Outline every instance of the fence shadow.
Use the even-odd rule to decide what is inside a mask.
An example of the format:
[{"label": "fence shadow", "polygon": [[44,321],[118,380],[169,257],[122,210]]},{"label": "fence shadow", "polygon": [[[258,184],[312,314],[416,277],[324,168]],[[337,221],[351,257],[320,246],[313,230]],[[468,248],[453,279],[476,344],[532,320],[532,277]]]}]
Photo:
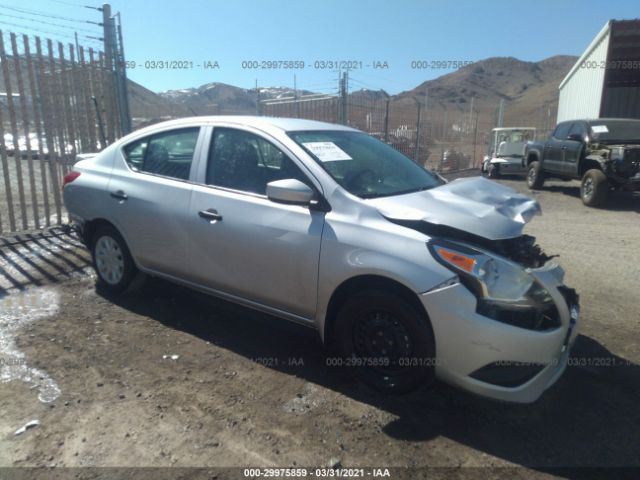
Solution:
[{"label": "fence shadow", "polygon": [[[150,279],[140,290],[110,300],[130,311],[155,319],[169,328],[185,332],[247,358],[274,358],[283,360],[268,366],[272,369],[296,376],[393,414],[397,419],[383,427],[384,434],[393,439],[418,443],[442,436],[512,463],[550,472],[559,467],[606,467],[640,465],[637,447],[640,443],[638,400],[640,396],[640,368],[609,351],[595,339],[579,335],[574,349],[572,363],[561,380],[533,405],[505,404],[470,395],[440,383],[430,389],[403,396],[383,396],[347,379],[338,369],[327,367],[327,355],[315,331],[288,323],[157,279]],[[287,365],[287,358],[304,358],[304,367]],[[569,471],[562,471],[564,477],[575,476]]]},{"label": "fence shadow", "polygon": [[54,227],[43,231],[20,234],[9,237],[0,237],[0,297],[8,294],[13,290],[23,290],[31,286],[40,286],[46,284],[58,282],[76,275],[84,275],[91,262],[89,254],[81,243],[66,227]]}]

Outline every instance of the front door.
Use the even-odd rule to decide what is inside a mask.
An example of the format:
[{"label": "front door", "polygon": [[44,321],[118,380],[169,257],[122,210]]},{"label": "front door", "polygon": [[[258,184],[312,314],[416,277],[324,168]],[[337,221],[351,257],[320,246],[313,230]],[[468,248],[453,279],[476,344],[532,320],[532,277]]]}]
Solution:
[{"label": "front door", "polygon": [[266,186],[269,181],[290,178],[295,178],[309,184],[309,180],[296,163],[267,137],[241,129],[215,127],[213,133],[207,161],[206,171],[193,188],[190,210],[190,239],[189,250],[193,277],[197,283],[256,303],[309,319],[315,315],[319,255],[325,213],[306,206],[287,205],[273,202],[266,197]]}]

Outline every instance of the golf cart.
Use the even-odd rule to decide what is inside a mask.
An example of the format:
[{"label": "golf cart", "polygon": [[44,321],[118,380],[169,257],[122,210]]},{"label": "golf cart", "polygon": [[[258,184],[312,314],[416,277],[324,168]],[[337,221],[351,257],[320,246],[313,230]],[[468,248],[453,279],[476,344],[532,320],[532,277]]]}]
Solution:
[{"label": "golf cart", "polygon": [[526,174],[526,167],[524,163],[524,148],[527,143],[534,140],[536,135],[536,129],[528,127],[505,127],[503,128],[494,128],[491,133],[487,150],[488,154],[484,157],[481,169],[482,174],[494,178],[507,174]]}]

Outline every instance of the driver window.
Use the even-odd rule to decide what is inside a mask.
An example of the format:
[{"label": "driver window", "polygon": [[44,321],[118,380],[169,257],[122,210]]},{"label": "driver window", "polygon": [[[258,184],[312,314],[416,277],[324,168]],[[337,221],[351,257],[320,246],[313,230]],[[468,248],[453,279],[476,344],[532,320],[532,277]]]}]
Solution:
[{"label": "driver window", "polygon": [[583,124],[579,123],[574,123],[576,124],[573,124],[570,130],[569,134],[577,134],[581,136],[583,138],[585,137],[587,133],[586,128]]},{"label": "driver window", "polygon": [[230,128],[215,128],[208,160],[206,176],[206,184],[262,195],[266,195],[266,185],[270,182],[277,180],[295,178],[309,185],[308,180],[296,165],[280,150],[265,139],[249,132]]},{"label": "driver window", "polygon": [[566,123],[562,124],[559,124],[556,128],[554,132],[553,137],[559,140],[565,140],[567,137],[569,133],[569,129],[571,125],[570,123]]}]

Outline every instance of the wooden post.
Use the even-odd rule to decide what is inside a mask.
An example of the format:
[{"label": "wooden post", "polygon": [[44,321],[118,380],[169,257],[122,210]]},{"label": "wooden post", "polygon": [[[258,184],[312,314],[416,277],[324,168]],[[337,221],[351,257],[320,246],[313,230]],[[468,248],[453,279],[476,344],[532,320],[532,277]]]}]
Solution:
[{"label": "wooden post", "polygon": [[[33,155],[29,133],[29,124],[27,107],[26,103],[27,97],[25,93],[24,82],[22,77],[21,58],[17,46],[16,35],[12,32],[10,35],[14,65],[14,71],[16,78],[20,102],[23,131],[25,139],[28,172],[34,223],[35,229],[40,228],[37,193],[36,188],[34,167],[33,162]],[[18,157],[22,157],[22,152],[18,152]]]},{"label": "wooden post", "polygon": [[[71,163],[68,157],[74,155],[76,147],[75,129],[73,124],[73,120],[71,108],[71,92],[69,88],[68,75],[70,69],[66,66],[67,62],[64,55],[64,47],[62,43],[58,41],[58,50],[60,70],[59,81],[58,83],[60,88],[62,106],[63,108],[63,116],[66,127],[66,139],[64,147],[60,154],[64,160],[62,167],[63,173],[66,173]],[[66,152],[69,146],[71,147],[71,153]]]},{"label": "wooden post", "polygon": [[26,213],[25,190],[24,192],[23,176],[18,139],[17,123],[11,83],[11,79],[4,44],[4,40],[2,31],[0,31],[0,61],[4,78],[5,90],[7,97],[7,106],[9,115],[13,149],[13,154],[16,167],[16,173],[18,185],[19,202],[22,222],[22,230],[28,230],[28,221]]},{"label": "wooden post", "polygon": [[[43,78],[47,83],[47,108],[50,120],[49,124],[49,128],[46,134],[47,139],[57,137],[59,150],[63,153],[65,149],[65,145],[63,133],[61,128],[62,122],[57,113],[56,99],[53,96],[57,94],[56,69],[56,64],[53,55],[53,45],[51,40],[47,38],[47,50],[50,70],[48,78]],[[58,166],[59,155],[56,151],[55,142],[52,140],[49,152],[49,163],[52,180],[52,184],[58,217],[57,222],[62,223],[61,203],[60,192],[60,182]]]},{"label": "wooden post", "polygon": [[45,153],[44,157],[47,162],[56,211],[57,222],[61,222],[61,204],[59,197],[56,193],[57,189],[56,184],[57,175],[55,165],[54,132],[50,110],[51,98],[51,91],[50,78],[45,73],[45,65],[40,36],[35,38],[36,45],[37,73],[37,87],[39,96],[41,113],[43,125],[43,139],[45,140],[47,152]]},{"label": "wooden post", "polygon": [[24,50],[27,63],[28,78],[30,89],[30,94],[32,101],[32,106],[35,132],[38,143],[38,155],[40,167],[41,184],[44,208],[45,219],[44,223],[47,227],[50,226],[50,211],[49,198],[43,141],[42,128],[42,122],[39,105],[39,93],[36,88],[35,73],[32,56],[31,57],[29,39],[26,33],[23,37]]},{"label": "wooden post", "polygon": [[92,67],[86,63],[83,47],[80,47],[79,54],[81,69],[81,78],[83,89],[82,97],[83,96],[86,120],[87,134],[89,145],[89,152],[93,152],[97,150],[97,145],[95,131],[95,115],[92,114],[92,107],[90,99],[92,95],[91,90],[91,85]]}]

